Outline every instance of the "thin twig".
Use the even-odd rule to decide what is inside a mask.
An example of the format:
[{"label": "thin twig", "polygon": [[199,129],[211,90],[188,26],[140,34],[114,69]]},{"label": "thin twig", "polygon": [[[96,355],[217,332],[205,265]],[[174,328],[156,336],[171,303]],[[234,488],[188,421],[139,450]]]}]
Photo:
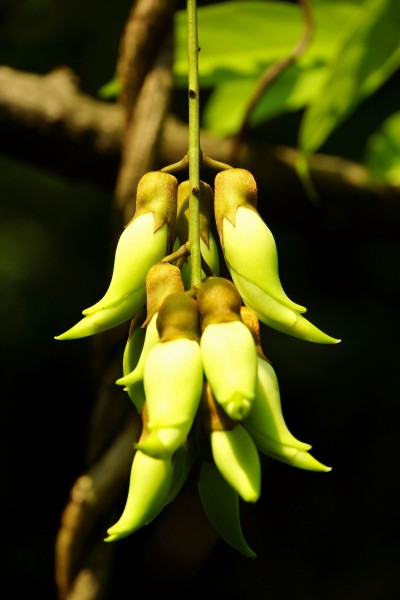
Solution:
[{"label": "thin twig", "polygon": [[266,91],[278,77],[302,55],[308,46],[312,36],[313,28],[312,14],[309,0],[298,0],[303,10],[304,25],[304,29],[300,39],[288,56],[272,65],[269,66],[259,79],[246,107],[245,113],[239,130],[233,139],[232,145],[232,149],[229,162],[233,164],[237,162],[237,156],[238,148],[248,127],[250,116],[255,107],[259,102]]},{"label": "thin twig", "polygon": [[[0,151],[6,156],[15,156],[35,165],[52,169],[58,173],[79,179],[90,179],[113,190],[117,168],[121,158],[124,115],[120,105],[96,99],[83,93],[78,89],[76,79],[69,70],[59,69],[46,75],[33,74],[6,67],[0,67]],[[242,141],[238,146],[237,157],[242,167],[251,169],[260,185],[267,184],[272,196],[281,184],[282,177],[293,175],[293,182],[298,180],[295,167],[299,154],[297,148],[281,145]],[[341,189],[352,188],[381,196],[398,197],[399,187],[394,186],[371,184],[366,168],[360,163],[338,156],[315,153],[310,158],[310,173],[319,189]],[[157,144],[157,167],[178,163],[187,152],[188,125],[171,114],[165,118]],[[201,136],[203,151],[214,160],[228,165],[232,140],[215,137],[202,129]]]}]

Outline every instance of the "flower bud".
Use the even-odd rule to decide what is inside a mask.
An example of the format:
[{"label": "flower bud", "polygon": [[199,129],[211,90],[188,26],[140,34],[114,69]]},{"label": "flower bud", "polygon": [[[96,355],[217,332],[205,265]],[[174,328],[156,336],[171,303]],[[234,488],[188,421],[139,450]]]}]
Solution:
[{"label": "flower bud", "polygon": [[216,400],[233,420],[239,420],[245,417],[250,410],[255,394],[257,371],[257,353],[252,334],[246,325],[242,321],[240,315],[240,296],[231,282],[222,278],[209,278],[199,286],[197,298],[203,331],[200,342],[201,351],[204,371]]},{"label": "flower bud", "polygon": [[[140,322],[132,321],[131,327],[129,333],[127,343],[126,343],[123,355],[123,372],[125,376],[136,368],[145,343],[145,330],[141,327]],[[125,389],[140,415],[144,401],[144,389],[142,381],[137,381],[125,388]]]},{"label": "flower bud", "polygon": [[128,494],[124,510],[118,521],[106,531],[109,537],[105,538],[106,542],[116,541],[131,534],[150,522],[158,515],[165,505],[171,485],[173,473],[172,460],[170,456],[165,459],[158,459],[147,455],[139,450],[136,450],[132,464]]},{"label": "flower bud", "polygon": [[133,402],[140,415],[143,406],[144,398],[144,392],[138,399],[136,393],[138,389],[143,388],[144,369],[147,358],[150,351],[159,341],[159,337],[156,323],[158,313],[155,313],[147,326],[145,330],[141,329],[145,334],[144,341],[138,362],[136,364],[132,370],[126,373],[124,372],[124,376],[116,381],[116,385],[124,385],[124,391],[126,391]]},{"label": "flower bud", "polygon": [[243,424],[252,436],[254,431],[255,432],[281,445],[287,446],[302,450],[309,450],[312,446],[296,439],[290,432],[286,424],[282,413],[279,386],[276,374],[271,364],[258,356],[258,367],[256,392],[251,411],[243,421]]},{"label": "flower bud", "polygon": [[203,384],[203,372],[200,349],[198,341],[199,336],[197,307],[195,299],[183,294],[171,294],[164,301],[158,312],[157,324],[160,340],[151,350],[146,361],[144,371],[144,385],[148,415],[148,424],[149,436],[136,447],[156,458],[164,458],[172,454],[186,441],[199,405]]},{"label": "flower bud", "polygon": [[159,262],[150,268],[146,277],[146,292],[147,312],[146,319],[143,325],[144,328],[149,323],[153,316],[159,309],[166,297],[173,293],[183,293],[184,289],[180,269],[169,263]]},{"label": "flower bud", "polygon": [[277,251],[275,241],[271,232],[257,211],[257,187],[253,176],[244,169],[228,169],[217,174],[215,181],[215,213],[218,230],[225,260],[233,281],[239,292],[244,304],[255,312],[259,320],[269,326],[294,337],[313,342],[327,344],[341,341],[322,332],[300,314],[306,311],[304,307],[291,301],[283,290],[279,276]]},{"label": "flower bud", "polygon": [[145,337],[140,356],[133,369],[127,372],[124,369],[124,376],[116,381],[116,384],[125,386],[125,390],[133,401],[140,414],[143,403],[143,394],[140,398],[140,403],[132,399],[138,399],[137,393],[137,389],[143,387],[144,366],[148,355],[153,346],[160,341],[157,326],[158,310],[164,300],[169,294],[183,292],[184,290],[182,280],[180,274],[180,270],[175,266],[168,263],[163,263],[159,262],[150,269],[146,278],[147,316],[143,326],[145,329]]},{"label": "flower bud", "polygon": [[221,244],[229,271],[231,267],[236,273],[260,287],[267,294],[290,309],[303,313],[306,309],[300,305],[291,301],[283,290],[279,277],[277,249],[273,235],[257,211],[257,186],[253,176],[249,171],[239,168],[233,168],[218,172],[215,181],[215,213]]},{"label": "flower bud", "polygon": [[176,216],[176,197],[178,182],[174,176],[166,173],[154,171],[145,174],[139,182],[137,190],[137,204],[135,215],[125,228],[119,239],[116,250],[112,277],[108,289],[102,299],[92,306],[81,312],[86,316],[70,329],[56,338],[61,340],[85,337],[105,331],[122,323],[133,317],[146,303],[145,279],[150,268],[164,257],[171,242]]},{"label": "flower bud", "polygon": [[215,529],[222,539],[240,553],[249,558],[256,558],[256,555],[245,540],[240,522],[239,503],[239,496],[235,489],[231,487],[213,463],[203,459],[200,468],[200,472],[198,482],[198,490],[201,502],[204,512]]},{"label": "flower bud", "polygon": [[317,460],[306,450],[302,450],[283,445],[268,438],[251,429],[250,434],[258,450],[262,453],[276,460],[301,469],[313,471],[328,472],[332,470],[332,468],[323,464]]},{"label": "flower bud", "polygon": [[227,431],[214,431],[210,434],[212,454],[216,466],[220,473],[245,502],[256,502],[260,496],[261,482],[261,466],[258,451],[254,442],[250,435],[241,424],[237,424],[234,428]]},{"label": "flower bud", "polygon": [[[250,289],[250,282],[245,282],[241,287],[241,293],[243,300],[247,306],[251,308],[257,316],[260,321],[272,328],[276,330],[296,338],[311,342],[323,344],[338,344],[341,340],[332,337],[320,330],[300,314],[293,311],[293,321],[288,320],[285,322],[284,318],[276,316],[276,319],[270,318],[265,309],[265,302],[262,306],[262,299],[259,295],[258,290]],[[249,290],[249,295],[246,294]]]},{"label": "flower bud", "polygon": [[[206,183],[200,180],[200,193],[198,194],[199,210],[200,248],[201,256],[215,275],[219,275],[219,258],[218,247],[211,231],[211,219],[210,217],[213,206],[213,189]],[[176,238],[174,246],[174,251],[189,240],[189,181],[184,181],[178,186],[177,203]],[[191,288],[191,260],[190,254],[182,267],[182,278],[185,284],[186,289]],[[202,270],[202,277],[205,278],[206,274]]]}]

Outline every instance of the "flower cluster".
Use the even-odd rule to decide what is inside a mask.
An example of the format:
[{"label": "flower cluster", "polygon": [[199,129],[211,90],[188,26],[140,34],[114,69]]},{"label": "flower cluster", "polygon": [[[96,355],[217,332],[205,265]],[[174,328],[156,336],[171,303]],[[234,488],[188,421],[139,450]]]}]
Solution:
[{"label": "flower cluster", "polygon": [[[56,339],[65,340],[94,335],[129,321],[130,329],[122,360],[123,376],[115,382],[127,392],[142,420],[142,431],[134,449],[128,496],[122,515],[108,530],[107,543],[125,537],[152,521],[178,494],[192,469],[197,468],[198,490],[204,511],[221,537],[240,552],[249,557],[256,556],[245,540],[240,524],[239,501],[257,502],[261,489],[260,453],[299,468],[323,472],[331,470],[309,454],[311,446],[295,438],[289,430],[283,417],[278,382],[274,369],[264,353],[261,342],[260,322],[287,334],[311,342],[330,344],[340,341],[324,333],[304,317],[305,308],[288,298],[280,282],[276,244],[271,232],[257,211],[257,186],[250,172],[239,167],[219,171],[212,187],[202,181],[198,193],[200,213],[200,246],[203,270],[201,283],[190,286],[189,205],[189,181],[179,183],[175,176],[163,171],[153,171],[144,175],[138,184],[135,215],[124,229],[117,246],[111,281],[103,299],[83,311],[84,318]],[[220,258],[225,262],[231,278],[219,276]]]}]

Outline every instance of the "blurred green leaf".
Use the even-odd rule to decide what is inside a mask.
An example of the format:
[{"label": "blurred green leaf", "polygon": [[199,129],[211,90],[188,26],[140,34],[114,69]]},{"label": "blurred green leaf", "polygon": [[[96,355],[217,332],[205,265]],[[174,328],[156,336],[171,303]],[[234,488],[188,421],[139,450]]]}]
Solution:
[{"label": "blurred green leaf", "polygon": [[[288,53],[300,36],[302,28],[302,21],[299,6],[287,3],[251,1],[231,1],[198,8],[198,38],[201,49],[199,56],[200,86],[211,86],[226,80],[252,76],[262,72],[266,65],[277,60]],[[188,66],[187,49],[187,18],[185,9],[175,14],[175,53],[174,72],[177,85],[186,86]]]},{"label": "blurred green leaf", "polygon": [[338,53],[315,100],[306,111],[299,131],[299,147],[308,154],[318,149],[336,127],[344,121],[364,99],[375,92],[395,71],[400,65],[400,0],[367,0],[363,5],[360,15],[348,32]]},{"label": "blurred green leaf", "polygon": [[[250,125],[254,126],[258,124],[285,112],[299,109],[312,101],[322,80],[324,69],[319,67],[302,70],[293,65],[270,87],[253,111],[250,118]],[[257,79],[252,78],[225,82],[216,87],[207,102],[203,116],[203,126],[217,135],[226,136],[232,135],[237,132],[240,127],[253,90],[257,83]]]},{"label": "blurred green leaf", "polygon": [[[278,2],[228,2],[223,5],[228,16],[224,19],[225,35],[237,52],[236,40],[229,16],[230,6],[235,5],[234,18],[242,22],[245,13],[250,24],[242,32],[242,43],[249,51],[243,62],[248,59],[247,66],[251,65],[252,77],[245,77],[242,70],[228,72],[225,54],[226,46],[215,44],[216,50],[207,66],[211,66],[211,70],[207,70],[207,83],[217,83],[205,107],[203,117],[203,126],[217,135],[232,135],[239,129],[248,103],[259,78],[267,67],[289,55],[294,46],[299,40],[303,26],[303,18],[298,6],[286,5],[285,9],[290,8],[293,20],[292,25],[296,25],[296,36],[293,27],[289,43],[276,45],[276,36],[265,36],[261,31],[271,26],[276,31],[287,31],[286,13],[277,9]],[[280,75],[268,89],[253,111],[249,121],[252,126],[256,125],[285,112],[303,108],[314,99],[323,80],[324,70],[335,54],[340,43],[342,32],[358,14],[361,1],[313,0],[312,5],[314,25],[312,40],[306,51],[300,59]],[[214,16],[212,10],[205,28],[209,28]],[[217,36],[217,32],[212,33],[212,27],[207,34]],[[258,61],[250,61],[257,53]],[[220,68],[215,67],[220,59]],[[200,75],[203,70],[200,64]]]},{"label": "blurred green leaf", "polygon": [[400,110],[386,119],[379,130],[371,135],[367,143],[365,159],[365,163],[370,172],[372,180],[377,183],[385,183],[394,186],[400,186]]}]

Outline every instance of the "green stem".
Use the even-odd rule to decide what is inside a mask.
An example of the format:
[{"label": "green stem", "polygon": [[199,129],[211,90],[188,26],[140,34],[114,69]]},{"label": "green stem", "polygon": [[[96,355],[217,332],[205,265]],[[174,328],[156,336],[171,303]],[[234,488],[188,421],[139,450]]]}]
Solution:
[{"label": "green stem", "polygon": [[189,113],[189,149],[188,153],[189,161],[189,241],[191,257],[191,285],[195,286],[201,282],[200,222],[199,215],[200,169],[201,154],[200,143],[199,102],[198,46],[197,25],[197,11],[196,0],[187,0],[188,47],[188,91]]}]

